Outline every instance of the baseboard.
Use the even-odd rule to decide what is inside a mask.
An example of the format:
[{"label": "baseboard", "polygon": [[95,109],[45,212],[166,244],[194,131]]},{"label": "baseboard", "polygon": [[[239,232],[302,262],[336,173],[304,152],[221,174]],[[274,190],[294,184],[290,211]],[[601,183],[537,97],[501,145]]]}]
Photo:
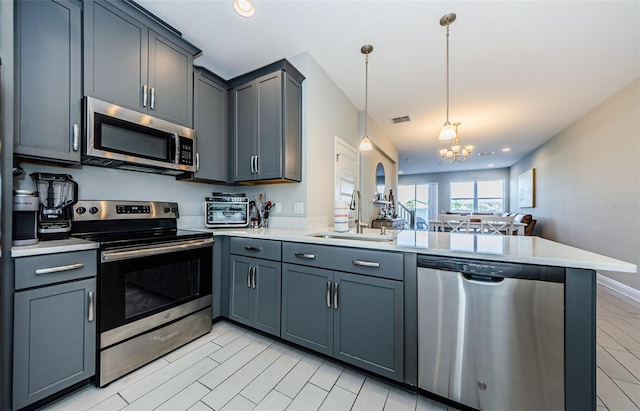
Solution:
[{"label": "baseboard", "polygon": [[640,290],[635,289],[624,284],[607,277],[601,274],[597,273],[597,282],[602,285],[606,287],[639,303],[640,303]]}]

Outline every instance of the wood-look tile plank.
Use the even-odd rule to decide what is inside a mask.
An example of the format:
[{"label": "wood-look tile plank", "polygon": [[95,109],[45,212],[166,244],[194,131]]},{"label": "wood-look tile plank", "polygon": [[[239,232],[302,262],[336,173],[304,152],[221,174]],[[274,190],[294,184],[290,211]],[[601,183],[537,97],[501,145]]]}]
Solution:
[{"label": "wood-look tile plank", "polygon": [[447,411],[448,409],[447,405],[445,405],[420,395],[417,399],[416,411]]},{"label": "wood-look tile plank", "polygon": [[330,391],[344,369],[345,368],[331,362],[325,361],[318,369],[311,378],[309,382],[325,390],[326,391]]},{"label": "wood-look tile plank", "polygon": [[624,380],[626,381],[640,383],[635,376],[626,369],[623,365],[606,350],[600,346],[597,346],[596,352],[597,364],[610,378]]},{"label": "wood-look tile plank", "polygon": [[598,405],[596,407],[596,411],[609,411],[606,407]]},{"label": "wood-look tile plank", "polygon": [[614,383],[633,401],[636,406],[640,409],[640,384],[636,384],[625,381],[613,379]]},{"label": "wood-look tile plank", "polygon": [[367,377],[353,406],[351,411],[370,411],[383,410],[390,389],[389,385],[372,378]]},{"label": "wood-look tile plank", "polygon": [[211,372],[200,378],[200,382],[210,389],[213,389],[240,369],[246,364],[258,355],[270,345],[270,343],[261,339],[253,342],[246,347],[211,371]]},{"label": "wood-look tile plank", "polygon": [[95,406],[87,409],[93,411],[109,411],[120,410],[124,408],[128,405],[126,401],[119,395],[116,394],[103,401]]},{"label": "wood-look tile plank", "polygon": [[[170,378],[138,398],[133,402],[128,400],[130,404],[125,410],[149,410],[159,406],[192,384],[218,366],[218,363],[206,357],[191,367]],[[123,396],[126,400],[128,398]]]},{"label": "wood-look tile plank", "polygon": [[604,406],[604,405],[601,399],[597,396],[596,397],[596,405],[603,406]]},{"label": "wood-look tile plank", "polygon": [[211,341],[223,347],[237,339],[245,334],[243,330],[238,328],[233,328],[215,338]]},{"label": "wood-look tile plank", "polygon": [[345,369],[341,374],[337,381],[335,385],[343,388],[353,393],[358,394],[364,382],[366,377],[364,375],[349,369]]},{"label": "wood-look tile plank", "polygon": [[621,351],[627,351],[624,346],[619,343],[614,339],[606,333],[598,326],[596,329],[596,338],[597,344],[605,348],[614,349]]},{"label": "wood-look tile plank", "polygon": [[198,402],[188,409],[188,411],[212,411],[212,409],[210,408],[205,404],[201,402]]},{"label": "wood-look tile plank", "polygon": [[207,334],[167,354],[163,358],[171,363],[192,351],[210,342],[231,330],[229,323],[224,322],[220,322],[213,325],[211,331]]},{"label": "wood-look tile plank", "polygon": [[188,369],[199,362],[203,362],[203,364],[209,364],[214,361],[204,361],[209,355],[220,349],[218,345],[211,342],[201,347],[200,347],[154,373],[142,379],[120,391],[120,393],[126,401],[130,403],[136,400],[172,378],[182,372]]},{"label": "wood-look tile plank", "polygon": [[307,383],[293,400],[286,410],[291,411],[302,411],[317,410],[328,395],[328,392],[313,384]]},{"label": "wood-look tile plank", "polygon": [[320,407],[319,411],[338,411],[342,410],[346,411],[350,410],[354,403],[357,395],[343,388],[336,386],[334,386],[329,393]]},{"label": "wood-look tile plank", "polygon": [[241,395],[237,395],[222,408],[221,411],[248,411],[253,410],[257,405]]},{"label": "wood-look tile plank", "polygon": [[210,358],[220,363],[224,362],[245,348],[250,344],[256,340],[253,336],[243,334],[234,340],[230,342],[219,350],[211,355]]},{"label": "wood-look tile plank", "polygon": [[85,410],[94,406],[119,393],[119,391],[156,372],[170,363],[161,358],[154,361],[114,381],[103,389],[93,385],[88,386],[45,407],[45,410],[67,411],[68,410]]},{"label": "wood-look tile plank", "polygon": [[612,301],[598,296],[597,301],[597,308],[604,308],[613,314],[619,316],[629,316],[633,312],[636,310],[632,307],[627,305],[625,308],[621,308],[618,304],[614,304]]},{"label": "wood-look tile plank", "polygon": [[281,393],[277,391],[273,390],[254,408],[254,411],[282,411],[286,409],[292,401],[292,399]]},{"label": "wood-look tile plank", "polygon": [[626,317],[619,318],[611,318],[607,320],[610,322],[632,338],[640,345],[640,329],[635,328],[633,325],[628,322]]},{"label": "wood-look tile plank", "polygon": [[202,402],[214,409],[218,410],[222,408],[248,385],[278,358],[282,355],[283,351],[280,347],[269,346],[239,370],[213,389],[209,394],[202,398]]},{"label": "wood-look tile plank", "polygon": [[601,369],[597,369],[597,394],[607,409],[611,411],[628,411],[638,409],[635,405],[624,393]]},{"label": "wood-look tile plank", "polygon": [[632,353],[613,350],[610,350],[609,353],[626,369],[635,377],[635,379],[623,378],[624,375],[619,375],[615,377],[612,376],[607,373],[612,379],[616,378],[637,384],[640,384],[640,359],[633,354]]},{"label": "wood-look tile plank", "polygon": [[395,387],[391,387],[388,394],[384,409],[386,411],[400,411],[413,410],[416,408],[417,400],[417,395],[410,393]]},{"label": "wood-look tile plank", "polygon": [[302,353],[296,350],[295,351],[289,350],[285,347],[277,346],[286,351],[263,372],[241,391],[242,395],[256,404],[260,403],[263,399],[295,366],[302,358]]},{"label": "wood-look tile plank", "polygon": [[612,319],[608,319],[601,321],[598,325],[601,329],[620,344],[624,346],[628,350],[636,350],[640,351],[640,343],[624,332],[624,331],[617,327],[610,321]]},{"label": "wood-look tile plank", "polygon": [[276,386],[274,389],[292,399],[297,396],[300,391],[324,361],[312,355],[306,355],[296,365]]},{"label": "wood-look tile plank", "polygon": [[166,411],[185,410],[191,407],[198,402],[211,391],[197,381],[192,383],[155,409],[161,411]]}]

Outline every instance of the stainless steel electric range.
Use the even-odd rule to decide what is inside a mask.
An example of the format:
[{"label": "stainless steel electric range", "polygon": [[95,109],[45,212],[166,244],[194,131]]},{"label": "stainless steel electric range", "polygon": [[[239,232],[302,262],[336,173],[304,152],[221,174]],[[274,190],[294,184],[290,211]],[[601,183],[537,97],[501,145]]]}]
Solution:
[{"label": "stainless steel electric range", "polygon": [[97,384],[101,387],[180,346],[210,331],[211,327],[213,235],[207,233],[177,229],[178,207],[177,203],[146,201],[115,201],[81,200],[74,207],[73,236],[100,243],[98,271],[98,295]]}]

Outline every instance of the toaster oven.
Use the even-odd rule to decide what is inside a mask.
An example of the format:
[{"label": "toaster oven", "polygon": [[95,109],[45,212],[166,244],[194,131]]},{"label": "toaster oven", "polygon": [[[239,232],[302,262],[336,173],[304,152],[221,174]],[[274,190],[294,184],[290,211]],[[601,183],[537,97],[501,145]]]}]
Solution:
[{"label": "toaster oven", "polygon": [[249,224],[249,203],[248,199],[244,194],[224,193],[213,193],[212,197],[205,197],[205,201],[204,205],[205,209],[205,226],[209,228],[236,228],[247,227]]}]

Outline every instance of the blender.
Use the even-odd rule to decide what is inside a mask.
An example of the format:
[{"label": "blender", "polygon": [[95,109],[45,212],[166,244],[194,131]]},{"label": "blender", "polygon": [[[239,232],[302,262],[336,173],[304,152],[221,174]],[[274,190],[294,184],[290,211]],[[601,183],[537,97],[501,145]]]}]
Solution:
[{"label": "blender", "polygon": [[41,172],[29,174],[35,183],[37,191],[39,192],[40,204],[38,216],[38,235],[41,239],[46,240],[63,239],[68,238],[71,230],[73,211],[72,207],[78,200],[78,184],[73,180],[71,175],[61,174],[42,173]]}]

